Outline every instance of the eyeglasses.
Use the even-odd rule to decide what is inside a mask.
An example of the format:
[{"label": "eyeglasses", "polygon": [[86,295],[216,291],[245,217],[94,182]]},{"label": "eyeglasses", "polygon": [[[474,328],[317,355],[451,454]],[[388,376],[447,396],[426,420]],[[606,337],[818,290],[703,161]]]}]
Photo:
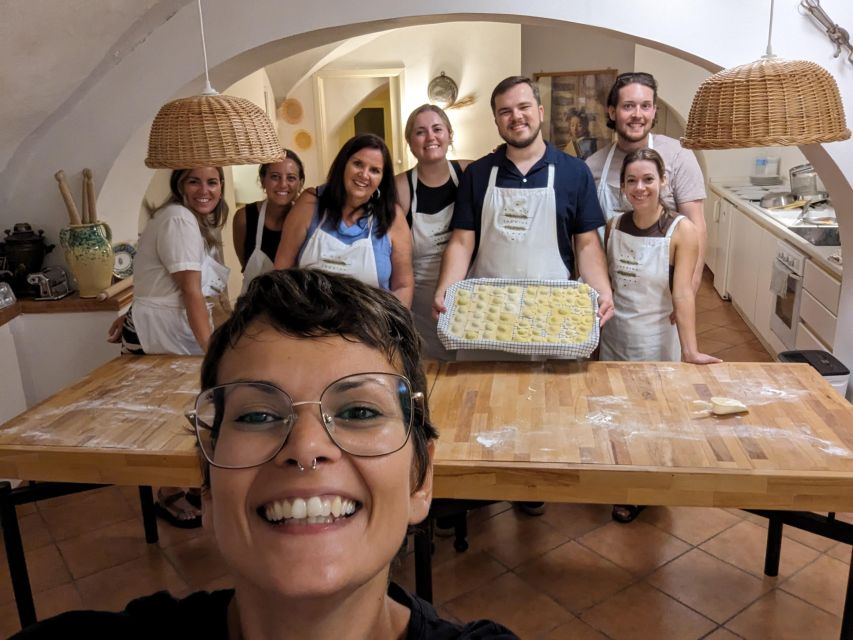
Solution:
[{"label": "eyeglasses", "polygon": [[387,373],[361,373],[347,376],[333,382],[323,390],[319,400],[294,402],[288,394],[274,385],[263,382],[240,382],[221,385],[202,391],[197,397],[194,410],[186,414],[193,425],[202,453],[211,465],[222,468],[237,469],[259,466],[273,459],[285,445],[296,421],[296,406],[318,404],[321,424],[333,442],[342,450],[355,456],[370,457],[386,455],[399,450],[406,444],[413,425],[415,402],[423,402],[423,393],[413,392],[409,381],[403,376]]}]

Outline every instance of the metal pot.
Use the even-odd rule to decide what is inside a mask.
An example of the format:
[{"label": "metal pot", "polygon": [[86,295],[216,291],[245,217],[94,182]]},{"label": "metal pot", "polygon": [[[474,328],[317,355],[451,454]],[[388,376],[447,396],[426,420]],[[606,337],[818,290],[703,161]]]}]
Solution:
[{"label": "metal pot", "polygon": [[6,238],[2,246],[2,252],[6,259],[6,269],[12,273],[12,283],[15,294],[27,294],[30,288],[26,281],[26,276],[30,273],[40,271],[45,255],[51,252],[55,245],[46,243],[43,230],[34,231],[29,223],[16,223],[12,230],[5,229]]},{"label": "metal pot", "polygon": [[784,207],[795,202],[798,198],[793,193],[787,192],[772,192],[765,195],[761,198],[760,205],[762,208],[771,209]]},{"label": "metal pot", "polygon": [[817,174],[814,168],[811,164],[803,164],[791,168],[789,172],[789,176],[791,192],[797,196],[812,196],[818,193],[817,180]]}]

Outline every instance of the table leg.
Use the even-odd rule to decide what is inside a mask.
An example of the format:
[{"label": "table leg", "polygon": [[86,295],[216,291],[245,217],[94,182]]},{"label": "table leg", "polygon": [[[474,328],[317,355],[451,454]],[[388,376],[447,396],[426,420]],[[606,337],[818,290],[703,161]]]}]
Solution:
[{"label": "table leg", "polygon": [[783,521],[781,517],[771,515],[768,519],[768,529],[766,550],[764,571],[765,575],[773,577],[777,576],[779,567],[781,550],[783,526]]},{"label": "table leg", "polygon": [[0,485],[0,526],[2,526],[6,554],[21,627],[24,628],[36,622],[36,615],[21,536],[17,518],[16,507],[11,497],[11,484],[7,481],[2,481]]},{"label": "table leg", "polygon": [[432,602],[432,558],[433,524],[432,517],[428,517],[417,529],[414,537],[415,551],[415,572],[416,594],[428,602]]},{"label": "table leg", "polygon": [[851,562],[849,570],[847,588],[844,608],[843,613],[840,640],[853,640],[853,547],[851,550]]},{"label": "table leg", "polygon": [[140,501],[146,542],[150,544],[157,543],[159,538],[154,502],[153,491],[151,486],[139,486]]}]

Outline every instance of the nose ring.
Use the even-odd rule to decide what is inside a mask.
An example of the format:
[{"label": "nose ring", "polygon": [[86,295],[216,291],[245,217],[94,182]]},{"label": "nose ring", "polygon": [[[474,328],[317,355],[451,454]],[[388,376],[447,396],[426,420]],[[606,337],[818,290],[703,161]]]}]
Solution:
[{"label": "nose ring", "polygon": [[[316,470],[318,465],[317,459],[316,457],[312,459],[311,468],[311,470]],[[305,467],[297,460],[297,467],[299,472],[301,472],[305,471]]]}]

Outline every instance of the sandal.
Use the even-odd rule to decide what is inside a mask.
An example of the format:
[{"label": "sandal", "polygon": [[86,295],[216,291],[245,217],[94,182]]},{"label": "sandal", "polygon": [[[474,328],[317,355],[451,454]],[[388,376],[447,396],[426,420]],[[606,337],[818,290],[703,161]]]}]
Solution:
[{"label": "sandal", "polygon": [[200,490],[196,489],[190,489],[185,492],[185,498],[187,502],[200,511],[202,507],[202,499]]},{"label": "sandal", "polygon": [[173,494],[166,496],[158,492],[158,499],[154,505],[155,513],[160,517],[172,525],[179,528],[188,529],[199,528],[202,524],[202,520],[201,513],[191,518],[180,518],[171,510],[176,502],[182,498],[186,498],[185,492],[180,491]]},{"label": "sandal", "polygon": [[635,520],[640,513],[647,507],[643,505],[614,505],[612,509],[611,516],[614,521],[621,523],[629,523]]}]

